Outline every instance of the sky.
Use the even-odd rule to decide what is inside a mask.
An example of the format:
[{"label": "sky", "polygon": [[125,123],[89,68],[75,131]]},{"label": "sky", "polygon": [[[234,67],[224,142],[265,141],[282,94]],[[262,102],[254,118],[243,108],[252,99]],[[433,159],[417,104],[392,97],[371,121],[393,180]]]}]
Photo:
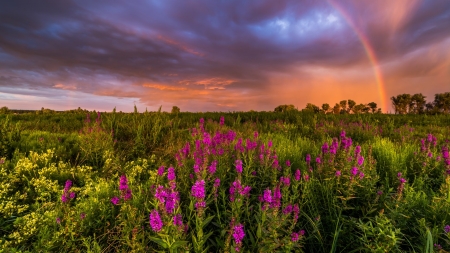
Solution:
[{"label": "sky", "polygon": [[380,0],[330,0],[326,1],[280,0],[195,0],[138,0],[130,1],[52,0],[30,1],[15,0],[0,2],[0,105],[15,109],[39,109],[43,107],[55,110],[84,109],[102,111],[133,111],[134,105],[141,111],[156,111],[161,105],[163,111],[169,111],[176,105],[183,111],[272,111],[277,105],[292,104],[301,109],[310,103],[320,106],[324,103],[334,104],[342,100],[351,99],[359,103],[375,102],[385,112],[393,112],[390,97],[405,93],[423,93],[430,102],[437,93],[450,92],[450,1]]}]

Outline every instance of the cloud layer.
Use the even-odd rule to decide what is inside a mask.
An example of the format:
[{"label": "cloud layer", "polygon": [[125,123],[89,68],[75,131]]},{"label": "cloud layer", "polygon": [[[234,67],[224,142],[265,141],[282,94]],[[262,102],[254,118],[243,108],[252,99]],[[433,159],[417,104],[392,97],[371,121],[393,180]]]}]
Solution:
[{"label": "cloud layer", "polygon": [[[401,93],[423,92],[430,99],[436,93],[450,90],[450,1],[436,1],[383,0],[377,1],[292,1],[288,0],[272,1],[142,1],[38,1],[33,2],[17,0],[0,3],[0,95],[5,106],[23,109],[37,109],[47,105],[59,110],[81,107],[91,109],[111,110],[115,106],[130,111],[134,104],[156,110],[161,104],[167,111],[175,104],[185,111],[211,111],[270,110],[280,104],[290,103],[302,108],[308,103],[333,103],[343,99],[353,99],[359,102],[377,102],[380,106],[391,96]],[[367,50],[373,50],[386,87],[387,97],[381,97]],[[73,98],[72,105],[67,103],[67,97]],[[369,43],[365,47],[361,40],[365,40]]]}]

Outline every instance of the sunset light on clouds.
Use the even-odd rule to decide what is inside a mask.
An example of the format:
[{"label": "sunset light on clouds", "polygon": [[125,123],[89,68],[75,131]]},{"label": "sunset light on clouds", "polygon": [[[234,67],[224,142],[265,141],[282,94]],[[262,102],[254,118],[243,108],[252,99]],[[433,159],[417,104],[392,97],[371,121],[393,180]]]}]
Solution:
[{"label": "sunset light on clouds", "polygon": [[301,109],[308,103],[319,105],[326,103],[333,104],[345,99],[352,99],[359,103],[376,102],[383,112],[392,111],[390,97],[403,93],[423,93],[430,102],[435,93],[450,92],[450,1],[367,0],[289,1],[176,1],[18,1],[0,2],[0,105],[15,109],[39,109],[43,107],[55,110],[67,110],[79,107],[91,110],[110,111],[115,107],[123,111],[132,111],[135,103],[139,110],[156,110],[161,106],[166,112],[176,105],[183,111],[271,111],[280,104],[292,104]]}]

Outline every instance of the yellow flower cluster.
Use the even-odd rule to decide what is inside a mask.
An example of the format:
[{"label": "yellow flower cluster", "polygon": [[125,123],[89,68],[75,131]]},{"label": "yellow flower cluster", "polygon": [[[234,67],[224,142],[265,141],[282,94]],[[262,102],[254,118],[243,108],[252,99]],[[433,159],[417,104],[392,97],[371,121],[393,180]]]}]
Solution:
[{"label": "yellow flower cluster", "polygon": [[17,218],[15,225],[16,230],[7,237],[12,240],[7,241],[2,245],[4,249],[6,249],[12,246],[20,244],[37,233],[39,228],[43,221],[42,217],[38,213],[33,212],[22,217]]}]

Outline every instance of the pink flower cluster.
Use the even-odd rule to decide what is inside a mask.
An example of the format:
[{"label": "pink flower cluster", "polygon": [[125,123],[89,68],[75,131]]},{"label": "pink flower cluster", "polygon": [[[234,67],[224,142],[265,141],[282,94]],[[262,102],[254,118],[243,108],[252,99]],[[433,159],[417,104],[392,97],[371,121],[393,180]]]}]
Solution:
[{"label": "pink flower cluster", "polygon": [[61,201],[64,203],[67,203],[70,199],[74,199],[76,196],[75,192],[71,191],[70,190],[72,186],[72,182],[71,180],[67,180],[65,184],[64,191],[61,197]]},{"label": "pink flower cluster", "polygon": [[179,193],[173,189],[171,188],[166,188],[160,185],[156,188],[155,196],[154,194],[155,197],[164,208],[166,212],[170,214],[174,212],[174,211],[178,205],[179,201]]},{"label": "pink flower cluster", "polygon": [[277,185],[274,189],[274,190],[272,195],[272,191],[269,189],[264,190],[263,195],[259,197],[260,201],[263,202],[262,210],[266,210],[268,208],[280,208],[281,206],[281,200],[282,196],[279,185]]},{"label": "pink flower cluster", "polygon": [[399,180],[400,183],[397,190],[397,194],[400,195],[401,195],[404,189],[405,183],[407,182],[405,178],[402,177],[402,173],[400,172],[398,172],[397,176]]},{"label": "pink flower cluster", "polygon": [[234,201],[241,196],[244,197],[249,197],[249,195],[251,188],[250,186],[242,186],[240,180],[235,180],[230,187],[229,191],[230,197],[230,201]]},{"label": "pink flower cluster", "polygon": [[297,242],[299,240],[300,236],[304,236],[305,232],[305,230],[301,230],[298,232],[293,232],[291,235],[291,239],[293,242]]},{"label": "pink flower cluster", "polygon": [[234,230],[233,231],[232,235],[235,243],[237,245],[235,249],[238,253],[239,252],[242,246],[242,242],[245,236],[244,226],[242,224],[238,224],[234,226],[232,230]]},{"label": "pink flower cluster", "polygon": [[191,194],[195,199],[196,197],[196,202],[195,206],[197,209],[206,207],[206,202],[204,201],[205,195],[205,181],[203,180],[199,180],[195,182],[191,189]]},{"label": "pink flower cluster", "polygon": [[120,177],[119,186],[119,191],[121,192],[120,197],[114,196],[115,197],[111,198],[111,202],[115,205],[118,205],[120,201],[120,198],[126,201],[132,198],[132,192],[130,188],[129,188],[127,176],[123,175]]}]

